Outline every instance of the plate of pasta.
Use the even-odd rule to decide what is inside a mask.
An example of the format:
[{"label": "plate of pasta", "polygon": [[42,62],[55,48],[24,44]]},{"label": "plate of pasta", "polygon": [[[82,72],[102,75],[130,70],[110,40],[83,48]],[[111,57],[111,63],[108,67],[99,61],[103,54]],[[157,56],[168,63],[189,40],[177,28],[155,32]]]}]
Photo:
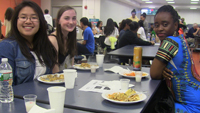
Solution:
[{"label": "plate of pasta", "polygon": [[[135,78],[135,71],[123,71],[118,73],[121,74],[119,75],[129,78]],[[149,74],[145,72],[142,72],[142,77],[147,77]]]},{"label": "plate of pasta", "polygon": [[121,104],[131,104],[140,102],[145,100],[147,97],[144,93],[136,91],[133,89],[129,89],[126,91],[122,90],[116,91],[107,91],[103,93],[102,92],[102,96],[104,99],[114,103]]},{"label": "plate of pasta", "polygon": [[38,81],[49,84],[59,84],[64,83],[64,74],[63,73],[61,74],[50,74],[39,76],[37,79]]},{"label": "plate of pasta", "polygon": [[97,69],[100,67],[96,64],[82,63],[80,64],[76,64],[73,66],[75,69],[86,70],[91,70],[91,66],[93,66]]}]

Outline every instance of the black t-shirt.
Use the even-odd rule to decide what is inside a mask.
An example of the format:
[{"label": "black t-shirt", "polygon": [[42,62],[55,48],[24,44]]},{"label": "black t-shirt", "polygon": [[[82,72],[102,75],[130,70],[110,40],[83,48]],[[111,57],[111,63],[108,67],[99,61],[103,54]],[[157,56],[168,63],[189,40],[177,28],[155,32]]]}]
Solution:
[{"label": "black t-shirt", "polygon": [[[65,60],[65,59],[68,55],[68,53],[65,54],[67,55],[64,55],[59,52],[58,55],[58,60],[59,64],[62,64]],[[56,37],[57,40],[57,36],[53,34],[51,34],[48,36],[52,36]]]},{"label": "black t-shirt", "polygon": [[119,43],[118,47],[120,48],[127,45],[133,45],[133,44],[141,46],[147,45],[151,45],[153,44],[147,41],[142,40],[142,39],[137,37],[137,33],[133,33],[132,31],[128,30],[126,31],[124,32],[126,33],[124,33],[119,41]]},{"label": "black t-shirt", "polygon": [[190,28],[187,34],[187,37],[185,38],[190,38],[188,37],[193,38],[194,38],[193,32],[194,33],[195,33],[197,29],[194,29],[193,27],[191,28]]}]

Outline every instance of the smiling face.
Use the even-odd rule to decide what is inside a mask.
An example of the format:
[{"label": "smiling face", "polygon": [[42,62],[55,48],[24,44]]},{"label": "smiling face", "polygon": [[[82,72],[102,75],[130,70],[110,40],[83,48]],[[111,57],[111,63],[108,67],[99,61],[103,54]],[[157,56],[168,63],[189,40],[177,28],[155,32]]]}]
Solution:
[{"label": "smiling face", "polygon": [[154,23],[154,29],[157,35],[161,41],[163,40],[168,36],[173,36],[174,33],[178,27],[178,23],[176,23],[178,22],[174,23],[172,16],[169,12],[160,12],[155,16]]},{"label": "smiling face", "polygon": [[75,10],[71,9],[66,11],[65,11],[60,18],[59,23],[61,27],[62,31],[72,32],[76,26],[77,22],[76,18],[76,14]]},{"label": "smiling face", "polygon": [[[37,14],[31,7],[27,6],[23,8],[22,8],[18,15],[17,25],[17,29],[18,29],[20,34],[25,38],[30,41],[32,41],[35,34],[38,32],[40,24],[38,15]],[[37,20],[33,22],[34,21],[30,21],[33,20]],[[25,18],[29,18],[26,20]],[[25,19],[25,21],[23,21],[24,19]],[[30,19],[31,17],[31,20]]]}]

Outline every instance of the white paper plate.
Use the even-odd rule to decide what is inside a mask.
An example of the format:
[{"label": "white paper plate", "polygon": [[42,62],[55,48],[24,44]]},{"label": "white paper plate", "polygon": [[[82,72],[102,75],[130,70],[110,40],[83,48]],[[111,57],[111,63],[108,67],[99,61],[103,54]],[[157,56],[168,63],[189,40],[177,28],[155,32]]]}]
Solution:
[{"label": "white paper plate", "polygon": [[140,99],[141,100],[133,101],[127,101],[129,102],[119,101],[113,100],[108,98],[108,95],[111,94],[121,92],[119,93],[124,93],[127,91],[118,90],[120,91],[107,91],[103,93],[102,92],[102,96],[104,99],[114,103],[121,104],[131,104],[140,102],[145,100],[147,97],[144,93],[140,92],[141,93],[137,92],[137,91],[135,92],[139,93]]},{"label": "white paper plate", "polygon": [[[129,76],[125,75],[125,73],[129,73],[129,71],[123,71],[118,73],[121,74],[119,75],[129,78],[135,78],[135,76]],[[144,72],[142,73],[147,75],[143,76],[141,77],[148,77],[150,75],[148,73]],[[134,72],[136,71],[132,71],[130,72]]]},{"label": "white paper plate", "polygon": [[[81,67],[79,66],[82,64],[77,64],[72,66],[76,69],[83,70],[91,70],[91,68],[85,67],[87,68]],[[98,70],[99,66],[95,64],[90,64],[91,66],[95,66],[96,70],[97,68]]]},{"label": "white paper plate", "polygon": [[[45,81],[41,80],[41,77],[47,77],[45,76],[49,75],[51,74],[49,74],[45,75],[42,75],[37,78],[38,81],[49,84],[60,84],[64,83],[64,79],[62,80],[49,81]],[[61,73],[61,74],[56,74],[57,76],[58,75],[59,76],[64,73]],[[54,75],[56,75],[55,74],[52,74],[51,75]]]}]

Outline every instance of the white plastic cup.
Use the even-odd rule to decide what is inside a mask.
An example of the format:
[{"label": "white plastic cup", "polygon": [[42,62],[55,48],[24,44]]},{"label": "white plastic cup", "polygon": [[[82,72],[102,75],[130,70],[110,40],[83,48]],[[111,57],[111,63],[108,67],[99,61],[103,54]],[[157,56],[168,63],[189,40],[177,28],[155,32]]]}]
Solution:
[{"label": "white plastic cup", "polygon": [[135,78],[136,82],[141,82],[143,72],[141,71],[135,71]]},{"label": "white plastic cup", "polygon": [[128,79],[120,79],[121,89],[122,90],[128,90],[130,80]]},{"label": "white plastic cup", "polygon": [[64,76],[65,86],[67,89],[73,89],[74,88],[75,80],[76,76],[77,78],[77,71],[73,69],[64,69],[63,72],[64,72]]},{"label": "white plastic cup", "polygon": [[64,87],[58,86],[55,86],[47,88],[48,93],[49,97],[49,98],[51,109],[55,109],[55,113],[63,113],[64,107],[65,96],[66,88]]},{"label": "white plastic cup", "polygon": [[28,113],[33,106],[36,105],[36,101],[37,95],[32,94],[28,94],[23,96],[25,104],[26,110],[27,113]]},{"label": "white plastic cup", "polygon": [[96,73],[96,68],[93,64],[91,67],[91,73]]},{"label": "white plastic cup", "polygon": [[103,66],[104,59],[104,55],[102,54],[97,54],[96,57],[96,61],[100,68],[101,67]]}]

